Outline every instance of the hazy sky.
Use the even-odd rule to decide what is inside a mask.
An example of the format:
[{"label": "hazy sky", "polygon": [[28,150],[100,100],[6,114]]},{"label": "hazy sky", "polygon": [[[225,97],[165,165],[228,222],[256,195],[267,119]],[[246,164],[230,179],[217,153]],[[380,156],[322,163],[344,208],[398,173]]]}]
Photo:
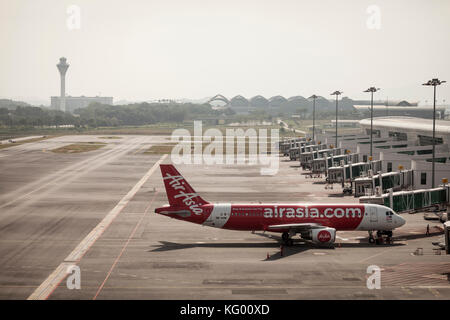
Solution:
[{"label": "hazy sky", "polygon": [[[197,99],[221,93],[228,97],[241,94],[248,98],[258,94],[268,97],[280,94],[287,97],[295,95],[309,96],[314,93],[330,98],[329,93],[335,90],[344,90],[344,95],[354,98],[369,98],[362,91],[372,85],[382,88],[377,98],[417,100],[432,102],[432,88],[420,86],[423,82],[434,77],[450,81],[450,0],[329,1],[321,0],[298,1],[194,0],[69,0],[0,0],[0,97],[48,103],[50,95],[59,95],[59,76],[56,66],[60,56],[65,56],[70,66],[67,73],[66,90],[69,95],[111,95],[116,100],[145,100],[165,98],[182,98]],[[438,88],[438,101],[450,103],[450,82]],[[66,12],[72,4],[80,8],[80,29],[73,29],[76,14]],[[379,9],[380,19],[376,20],[376,11],[366,12],[371,5]]]}]

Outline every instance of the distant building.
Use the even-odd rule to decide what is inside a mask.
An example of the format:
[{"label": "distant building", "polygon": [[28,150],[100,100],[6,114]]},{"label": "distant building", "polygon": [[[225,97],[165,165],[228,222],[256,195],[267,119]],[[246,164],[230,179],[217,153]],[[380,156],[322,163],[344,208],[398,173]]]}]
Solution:
[{"label": "distant building", "polygon": [[[359,126],[359,120],[355,120],[349,119],[350,120],[344,119],[339,119],[338,122],[338,127],[341,128],[358,128]],[[323,127],[326,128],[335,128],[336,126],[336,120],[332,119],[330,123],[328,124],[324,124]]]},{"label": "distant building", "polygon": [[[393,138],[397,141],[410,141],[419,146],[431,145],[433,142],[432,138],[433,126],[433,121],[429,119],[410,117],[390,116],[392,117],[379,117],[373,119],[373,133],[375,138]],[[442,144],[450,145],[450,121],[442,120],[436,120],[435,127],[435,137],[437,145]],[[370,134],[370,119],[366,119],[360,120],[359,124],[366,133],[366,134]]]},{"label": "distant building", "polygon": [[[433,107],[427,106],[407,106],[405,102],[400,102],[400,105],[391,106],[381,105],[373,105],[373,117],[398,116],[405,116],[423,118],[433,118]],[[370,105],[352,105],[362,117],[370,117],[371,107]],[[445,107],[436,106],[436,119],[443,119],[445,112]]]},{"label": "distant building", "polygon": [[[87,107],[90,103],[98,103],[112,105],[113,103],[113,97],[98,97],[100,96],[93,97],[89,97],[81,96],[79,97],[65,96],[65,111],[74,113],[72,112],[79,108],[83,108]],[[51,108],[58,110],[60,109],[61,101],[61,96],[51,96]]]},{"label": "distant building", "polygon": [[[280,95],[274,96],[268,99],[260,95],[257,95],[249,99],[245,98],[241,94],[229,99],[219,93],[205,102],[215,107],[218,105],[232,109],[239,114],[247,114],[253,111],[261,111],[263,110],[272,114],[287,113],[287,114],[304,113],[302,114],[312,113],[313,107],[313,102],[311,98],[306,98],[299,95],[287,98]],[[370,104],[370,101],[362,100],[356,101],[344,96],[339,103],[339,110],[346,111],[357,112],[353,106],[354,105],[365,105]],[[322,112],[335,111],[335,101],[318,96],[315,102],[316,110]],[[410,103],[405,101],[396,102],[396,106],[416,106],[418,103]],[[384,102],[378,101],[374,101],[374,105],[384,104]]]},{"label": "distant building", "polygon": [[240,95],[237,95],[230,100],[229,106],[238,114],[247,114],[253,110],[255,108],[251,108],[251,107],[248,100],[244,97]]},{"label": "distant building", "polygon": [[69,67],[69,64],[67,64],[67,60],[65,57],[61,57],[59,63],[57,64],[57,68],[60,74],[60,96],[51,96],[51,108],[56,110],[60,110],[65,112],[69,112],[73,113],[73,111],[79,108],[84,108],[93,102],[97,103],[113,105],[113,97],[87,97],[83,96],[77,97],[66,96],[65,91],[65,79],[66,73]]}]

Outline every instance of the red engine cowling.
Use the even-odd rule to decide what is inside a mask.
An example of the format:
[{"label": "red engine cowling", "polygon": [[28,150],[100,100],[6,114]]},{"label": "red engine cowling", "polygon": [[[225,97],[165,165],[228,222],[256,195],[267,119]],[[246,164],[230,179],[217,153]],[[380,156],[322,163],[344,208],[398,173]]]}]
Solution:
[{"label": "red engine cowling", "polygon": [[312,229],[311,232],[312,241],[315,243],[320,244],[331,244],[335,242],[336,234],[336,229],[327,227],[323,227],[325,228]]}]

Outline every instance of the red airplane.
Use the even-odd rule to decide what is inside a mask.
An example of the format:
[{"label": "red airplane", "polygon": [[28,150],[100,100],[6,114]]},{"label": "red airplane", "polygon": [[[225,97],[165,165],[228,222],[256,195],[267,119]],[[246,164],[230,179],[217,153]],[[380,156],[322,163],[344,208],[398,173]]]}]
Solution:
[{"label": "red airplane", "polygon": [[331,245],[335,242],[336,231],[343,231],[356,230],[369,232],[369,242],[374,243],[373,231],[377,231],[377,237],[387,236],[388,238],[392,237],[392,230],[405,224],[405,220],[389,208],[381,205],[373,204],[319,204],[315,203],[273,204],[241,204],[219,203],[215,204],[207,202],[199,195],[195,191],[173,165],[160,165],[169,205],[154,209],[155,212],[176,219],[218,228],[248,231],[266,231],[282,233],[282,239],[285,244],[292,245],[292,236],[299,233],[302,239],[311,240],[313,243]]}]

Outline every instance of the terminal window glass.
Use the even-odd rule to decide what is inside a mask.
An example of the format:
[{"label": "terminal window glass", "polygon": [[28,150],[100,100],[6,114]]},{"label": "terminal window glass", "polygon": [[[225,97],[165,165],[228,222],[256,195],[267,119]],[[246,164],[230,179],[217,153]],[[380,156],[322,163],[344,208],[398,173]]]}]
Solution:
[{"label": "terminal window glass", "polygon": [[422,173],[421,174],[421,184],[424,185],[426,184],[427,180],[426,173],[424,172]]},{"label": "terminal window glass", "polygon": [[[433,138],[429,136],[419,135],[418,134],[419,141],[419,145],[423,146],[428,145],[432,145],[433,143]],[[435,140],[435,144],[441,144],[443,143],[443,139],[441,138],[437,138],[436,136]]]},{"label": "terminal window glass", "polygon": [[389,137],[393,137],[395,141],[407,141],[407,135],[406,133],[398,132],[391,132],[391,131],[388,133]]},{"label": "terminal window glass", "polygon": [[428,154],[432,154],[432,149],[425,149],[423,150],[417,150],[417,154],[419,155]]},{"label": "terminal window glass", "polygon": [[400,151],[396,153],[401,154],[414,155],[415,153],[415,151]]},{"label": "terminal window glass", "polygon": [[[446,158],[444,157],[438,157],[440,158],[435,158],[435,162],[442,163],[446,163]],[[427,162],[433,162],[433,160],[431,157],[430,159],[426,159]]]},{"label": "terminal window glass", "polygon": [[[379,130],[372,130],[372,133],[374,137],[381,137],[381,131]],[[370,129],[366,129],[367,136],[368,135],[370,135]]]},{"label": "terminal window glass", "polygon": [[387,165],[387,172],[392,172],[392,162],[388,162]]}]

